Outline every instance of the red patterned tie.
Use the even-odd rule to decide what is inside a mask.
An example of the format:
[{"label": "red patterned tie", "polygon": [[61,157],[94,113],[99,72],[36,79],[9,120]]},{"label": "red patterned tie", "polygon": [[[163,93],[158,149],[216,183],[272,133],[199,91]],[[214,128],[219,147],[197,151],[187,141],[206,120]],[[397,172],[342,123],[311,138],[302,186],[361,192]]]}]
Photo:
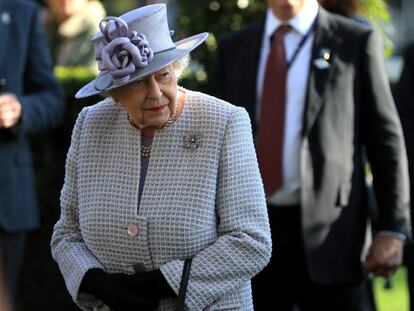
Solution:
[{"label": "red patterned tie", "polygon": [[282,184],[282,157],[284,130],[287,73],[288,67],[285,54],[284,39],[285,35],[291,28],[287,25],[282,25],[274,32],[273,39],[267,61],[263,87],[260,118],[257,146],[258,160],[260,169],[264,184],[266,196],[269,196],[277,190]]}]

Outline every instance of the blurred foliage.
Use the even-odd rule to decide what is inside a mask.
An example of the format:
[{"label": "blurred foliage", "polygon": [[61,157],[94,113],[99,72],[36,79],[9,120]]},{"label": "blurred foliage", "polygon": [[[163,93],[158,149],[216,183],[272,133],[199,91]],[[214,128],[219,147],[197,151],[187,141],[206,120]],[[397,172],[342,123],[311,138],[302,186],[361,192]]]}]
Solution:
[{"label": "blurred foliage", "polygon": [[[215,1],[195,0],[191,1],[181,0],[170,0],[168,6],[170,12],[175,5],[177,11],[173,25],[175,32],[174,41],[199,33],[207,31],[210,35],[205,44],[191,52],[192,60],[189,67],[184,72],[180,83],[187,88],[211,93],[212,87],[211,77],[213,76],[215,52],[217,48],[218,41],[231,34],[264,17],[266,6],[266,0],[227,0]],[[358,0],[359,6],[357,14],[366,17],[373,26],[380,32],[383,37],[386,55],[390,55],[392,51],[392,43],[389,38],[390,18],[385,0]],[[108,15],[118,16],[132,9],[145,5],[148,1],[142,0],[126,0],[120,1],[102,0]],[[70,78],[68,70],[62,80],[69,94],[74,94],[75,90],[73,82],[75,78]],[[70,70],[77,78],[80,73],[79,69],[71,68]],[[80,76],[79,81],[89,81],[90,79]],[[165,1],[149,1],[151,2],[166,2]]]},{"label": "blurred foliage", "polygon": [[68,67],[56,66],[54,72],[60,83],[64,89],[66,94],[75,94],[80,86],[84,85],[96,77],[95,73],[91,70],[85,67],[78,66],[72,67]]},{"label": "blurred foliage", "polygon": [[105,8],[108,14],[109,15],[118,16],[130,10],[138,7],[143,5],[144,1],[134,0],[124,0],[120,1],[108,0],[101,0],[101,1]]},{"label": "blurred foliage", "polygon": [[93,104],[102,99],[98,96],[94,96],[89,98],[77,100],[74,96],[80,88],[88,83],[96,77],[96,73],[92,70],[88,68],[79,66],[67,67],[61,67],[57,66],[55,69],[55,74],[57,78],[62,86],[65,92],[66,111],[65,118],[63,125],[66,130],[70,131],[78,114],[83,107]]},{"label": "blurred foliage", "polygon": [[174,40],[207,31],[210,35],[205,44],[195,50],[191,54],[192,61],[189,67],[183,74],[181,84],[187,88],[211,93],[212,84],[209,79],[213,73],[215,52],[217,48],[218,41],[235,31],[242,29],[249,24],[258,20],[262,17],[266,9],[265,1],[245,0],[209,1],[197,0],[193,1],[177,0],[177,3],[182,13],[176,22],[178,27]]},{"label": "blurred foliage", "polygon": [[390,38],[391,34],[391,16],[388,10],[387,3],[383,0],[358,0],[359,4],[359,14],[366,17],[377,31],[379,31],[383,39],[385,52],[385,56],[391,56],[393,49],[393,44]]},{"label": "blurred foliage", "polygon": [[[264,17],[266,9],[266,0],[238,0],[212,1],[196,0],[192,1],[180,0],[176,0],[177,4],[181,11],[178,21],[175,39],[180,39],[201,32],[208,31],[210,36],[205,44],[191,53],[192,57],[192,62],[189,68],[184,72],[181,84],[185,87],[210,93],[212,86],[211,78],[213,73],[215,52],[217,48],[218,41],[234,32],[239,30],[251,23]],[[383,36],[386,48],[386,55],[391,53],[391,42],[387,37],[387,26],[390,20],[390,16],[387,10],[387,6],[385,0],[357,0],[360,2],[358,14],[367,18],[370,22]]]},{"label": "blurred foliage", "polygon": [[375,277],[373,283],[374,295],[376,306],[378,311],[408,311],[411,309],[409,308],[410,300],[409,293],[407,281],[407,271],[405,267],[400,267],[396,272],[389,280],[391,287],[387,287],[386,284],[387,280],[381,277]]}]

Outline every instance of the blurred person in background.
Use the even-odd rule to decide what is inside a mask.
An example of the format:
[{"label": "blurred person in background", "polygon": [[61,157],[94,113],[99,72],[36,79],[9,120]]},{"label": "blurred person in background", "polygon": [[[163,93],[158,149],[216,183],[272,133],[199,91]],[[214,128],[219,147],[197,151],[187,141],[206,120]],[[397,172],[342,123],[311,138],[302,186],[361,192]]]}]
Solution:
[{"label": "blurred person in background", "polygon": [[188,310],[253,310],[250,279],[269,262],[271,251],[270,233],[262,181],[259,173],[248,114],[245,110],[213,97],[178,86],[177,80],[188,62],[187,55],[208,38],[205,32],[173,43],[169,29],[165,4],[155,4],[131,11],[119,17],[105,17],[100,24],[100,32],[93,37],[100,70],[98,77],[79,90],[75,97],[82,98],[104,93],[108,98],[92,106],[84,108],[77,118],[67,159],[65,181],[61,196],[61,216],[54,228],[51,244],[53,257],[58,264],[73,300],[85,310],[154,310],[175,310],[184,262],[192,258],[186,303]]},{"label": "blurred person in background", "polygon": [[[303,310],[365,311],[374,309],[367,286],[366,270],[382,276],[391,276],[401,263],[403,244],[409,233],[409,203],[407,161],[401,126],[391,94],[385,67],[381,40],[375,31],[348,18],[327,12],[314,0],[267,0],[268,10],[264,19],[220,42],[217,54],[216,96],[246,108],[252,118],[260,169],[265,185],[274,251],[271,262],[253,281],[253,289],[255,310],[291,310],[295,303]],[[371,165],[378,204],[377,228],[380,232],[374,237],[365,258],[367,222],[369,217],[365,176],[365,148]]]},{"label": "blurred person in background", "polygon": [[39,227],[39,218],[37,206],[37,198],[32,163],[32,156],[29,144],[29,137],[34,134],[57,125],[63,116],[64,110],[61,91],[53,75],[52,63],[50,57],[42,26],[39,19],[39,7],[34,3],[17,0],[0,0],[0,156],[0,243],[7,290],[10,292],[12,304],[16,299],[18,287],[18,281],[24,255],[25,237],[26,232]]},{"label": "blurred person in background", "polygon": [[[358,0],[317,0],[321,4],[323,8],[332,13],[347,17],[352,19],[360,23],[368,26],[370,24],[368,19],[360,14],[359,13],[361,6],[358,2]],[[375,219],[377,215],[377,209],[374,188],[373,189],[372,177],[370,173],[366,173],[367,201],[368,215],[368,224],[369,228],[367,231],[367,242],[372,240],[372,236],[376,234],[375,228],[372,228],[372,223]],[[373,289],[372,284],[372,276],[368,274],[367,279],[368,296],[369,294],[372,306],[375,306],[375,301]],[[366,152],[364,149],[363,153],[364,161],[367,165],[368,161],[367,160]]]},{"label": "blurred person in background", "polygon": [[[407,47],[405,52],[403,70],[395,91],[396,104],[399,112],[403,128],[406,143],[409,166],[410,183],[411,205],[411,218],[413,224],[414,218],[414,154],[414,42]],[[407,244],[404,250],[404,262],[407,267],[408,277],[408,282],[410,297],[410,310],[414,311],[414,243],[412,239],[409,244]]]},{"label": "blurred person in background", "polygon": [[100,1],[94,0],[43,0],[48,7],[44,11],[43,18],[50,47],[55,66],[82,66],[90,69],[97,73],[98,70],[94,56],[94,48],[90,39],[98,30],[98,26],[99,22],[106,14],[105,10]]}]

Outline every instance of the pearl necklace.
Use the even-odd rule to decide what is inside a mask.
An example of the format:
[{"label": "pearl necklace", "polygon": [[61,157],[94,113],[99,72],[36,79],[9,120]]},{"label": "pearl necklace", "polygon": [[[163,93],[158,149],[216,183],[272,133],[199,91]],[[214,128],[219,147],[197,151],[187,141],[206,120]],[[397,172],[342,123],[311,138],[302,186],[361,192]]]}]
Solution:
[{"label": "pearl necklace", "polygon": [[[177,115],[179,103],[178,100],[173,114],[169,117],[167,121],[160,129],[161,130],[166,128],[172,125],[177,119]],[[141,157],[148,158],[146,157],[150,157],[151,153],[152,146],[141,146],[141,150],[140,151]],[[127,113],[127,117],[130,124],[131,125],[137,129],[141,129],[133,122],[133,120],[129,113]]]}]

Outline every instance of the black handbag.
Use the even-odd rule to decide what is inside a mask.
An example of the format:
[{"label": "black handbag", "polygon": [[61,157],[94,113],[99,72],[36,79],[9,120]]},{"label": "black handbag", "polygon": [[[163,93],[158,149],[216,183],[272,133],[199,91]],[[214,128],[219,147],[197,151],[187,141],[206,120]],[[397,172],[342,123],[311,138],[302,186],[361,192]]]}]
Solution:
[{"label": "black handbag", "polygon": [[185,301],[187,289],[188,281],[190,274],[191,265],[192,261],[192,258],[185,260],[181,279],[180,287],[178,295],[178,299],[175,311],[184,311],[185,305]]}]

